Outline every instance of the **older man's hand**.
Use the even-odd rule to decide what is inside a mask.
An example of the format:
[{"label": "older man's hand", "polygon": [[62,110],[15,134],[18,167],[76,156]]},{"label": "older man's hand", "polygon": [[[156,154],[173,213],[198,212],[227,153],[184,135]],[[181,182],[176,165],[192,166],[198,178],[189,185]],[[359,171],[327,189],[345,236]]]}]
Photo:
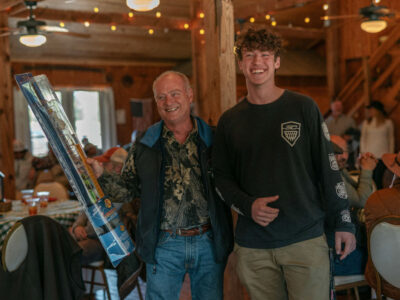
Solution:
[{"label": "older man's hand", "polygon": [[[356,240],[354,234],[347,232],[336,232],[335,235],[335,250],[337,255],[340,255],[340,260],[342,260],[348,256],[351,252],[355,250],[356,246]],[[344,248],[342,251],[342,243],[344,243]]]},{"label": "older man's hand", "polygon": [[87,158],[87,163],[92,167],[93,171],[94,174],[96,178],[100,177],[103,173],[104,172],[104,168],[101,163],[96,160],[92,158]]}]

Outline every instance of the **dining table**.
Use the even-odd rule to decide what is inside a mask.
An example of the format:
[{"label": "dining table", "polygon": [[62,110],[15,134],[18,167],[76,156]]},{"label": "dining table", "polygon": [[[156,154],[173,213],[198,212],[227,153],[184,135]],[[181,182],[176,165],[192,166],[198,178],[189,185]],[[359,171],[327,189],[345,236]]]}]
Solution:
[{"label": "dining table", "polygon": [[[79,201],[73,200],[58,200],[56,201],[48,203],[47,207],[39,207],[37,214],[40,215],[45,215],[55,220],[68,229],[74,222],[82,210],[82,206],[80,205]],[[29,205],[24,204],[20,201],[16,200],[12,200],[12,209],[9,211],[0,213],[0,249],[1,249],[8,232],[13,225],[19,220],[29,216]]]}]

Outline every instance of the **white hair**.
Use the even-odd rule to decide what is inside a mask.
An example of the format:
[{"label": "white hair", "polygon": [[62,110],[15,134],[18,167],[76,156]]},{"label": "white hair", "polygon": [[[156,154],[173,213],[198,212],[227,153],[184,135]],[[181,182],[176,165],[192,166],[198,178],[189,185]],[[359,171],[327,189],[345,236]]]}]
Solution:
[{"label": "white hair", "polygon": [[159,80],[168,75],[172,75],[173,74],[179,76],[182,80],[184,84],[185,91],[188,92],[190,91],[191,87],[190,82],[187,76],[181,72],[169,70],[170,71],[166,71],[161,74],[154,80],[152,88],[153,88],[153,93],[155,97],[156,92],[155,90],[155,86],[158,82]]}]

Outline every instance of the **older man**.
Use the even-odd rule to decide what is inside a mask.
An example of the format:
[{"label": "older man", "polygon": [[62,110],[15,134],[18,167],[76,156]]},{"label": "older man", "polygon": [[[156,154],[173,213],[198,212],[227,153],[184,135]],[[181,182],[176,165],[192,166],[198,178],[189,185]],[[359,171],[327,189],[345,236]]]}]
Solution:
[{"label": "older man", "polygon": [[336,100],[331,103],[331,114],[326,120],[326,124],[328,128],[330,134],[336,135],[343,136],[348,129],[351,128],[356,128],[356,125],[354,119],[344,114],[343,113],[343,106],[341,101],[340,100]]},{"label": "older man", "polygon": [[[211,170],[209,165],[212,140],[212,130],[199,118],[191,117],[190,108],[193,98],[193,92],[186,76],[177,72],[168,71],[160,75],[153,84],[154,96],[162,121],[149,128],[135,143],[131,149],[119,180],[114,180],[110,174],[105,174],[98,179],[106,192],[116,201],[128,201],[135,197],[141,197],[141,207],[139,212],[136,236],[137,252],[146,263],[147,275],[146,299],[178,299],[183,280],[186,273],[190,276],[192,299],[222,299],[223,291],[223,274],[227,257],[232,248],[233,239],[232,235],[230,209],[215,195],[210,178]],[[94,162],[94,168],[97,175],[102,173],[101,168]]]}]

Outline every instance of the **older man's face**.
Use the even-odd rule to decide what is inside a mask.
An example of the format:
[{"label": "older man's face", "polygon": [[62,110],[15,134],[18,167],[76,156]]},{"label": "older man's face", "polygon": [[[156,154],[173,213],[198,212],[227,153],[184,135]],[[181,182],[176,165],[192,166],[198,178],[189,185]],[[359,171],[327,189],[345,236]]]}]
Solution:
[{"label": "older man's face", "polygon": [[179,76],[175,74],[168,74],[158,80],[154,87],[155,95],[158,111],[162,119],[165,121],[166,125],[176,126],[185,122],[190,118],[190,105],[193,100],[193,93],[191,87],[187,92],[185,89],[185,85],[183,79]]}]

